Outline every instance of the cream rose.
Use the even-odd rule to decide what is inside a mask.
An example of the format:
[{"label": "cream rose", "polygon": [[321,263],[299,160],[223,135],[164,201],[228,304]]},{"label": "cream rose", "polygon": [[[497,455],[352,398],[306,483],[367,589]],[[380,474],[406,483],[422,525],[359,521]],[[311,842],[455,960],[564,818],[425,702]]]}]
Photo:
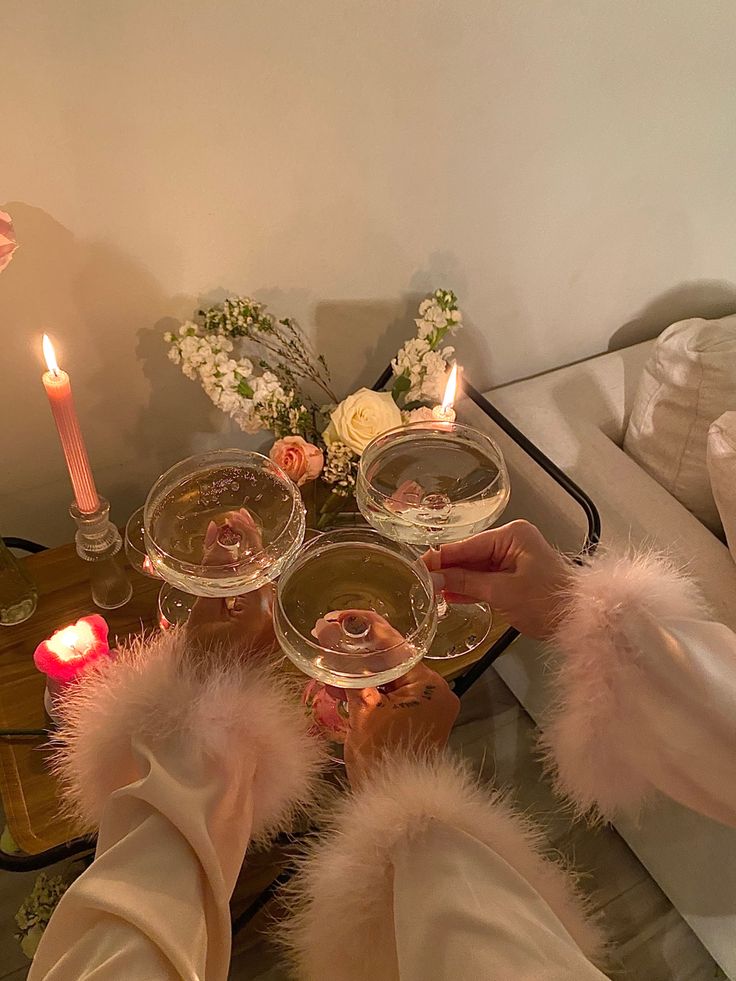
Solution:
[{"label": "cream rose", "polygon": [[401,413],[390,393],[377,392],[364,388],[347,397],[330,415],[331,422],[323,436],[328,446],[337,441],[344,443],[356,454],[360,455],[371,440],[389,429],[401,426],[402,422]]},{"label": "cream rose", "polygon": [[283,469],[287,476],[299,486],[317,478],[323,469],[324,461],[324,455],[320,449],[299,436],[287,436],[276,441],[271,448],[269,455],[270,459]]}]

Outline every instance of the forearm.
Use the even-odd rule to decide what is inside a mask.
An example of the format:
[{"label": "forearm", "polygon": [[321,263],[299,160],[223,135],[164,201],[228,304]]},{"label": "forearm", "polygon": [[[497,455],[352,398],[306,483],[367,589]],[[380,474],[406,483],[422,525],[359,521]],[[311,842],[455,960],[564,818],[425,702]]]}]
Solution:
[{"label": "forearm", "polygon": [[574,802],[580,813],[592,812],[609,820],[620,810],[637,811],[656,789],[698,811],[723,822],[736,825],[736,785],[731,774],[736,753],[736,637],[727,627],[709,621],[707,609],[693,584],[662,559],[647,555],[633,559],[604,556],[575,571],[554,638],[556,653],[553,676],[556,703],[543,727],[543,744],[559,790]]},{"label": "forearm", "polygon": [[[122,654],[116,662],[88,675],[66,703],[58,765],[68,801],[85,827],[100,826],[96,860],[63,898],[40,944],[32,977],[122,977],[134,979],[153,976],[215,979],[227,976],[230,946],[229,900],[249,841],[288,825],[294,806],[308,797],[318,761],[318,750],[309,738],[297,698],[283,689],[273,675],[230,654],[209,662],[179,637],[166,636]],[[116,939],[124,944],[127,968],[120,973],[121,953],[110,949],[111,924]],[[70,972],[70,962],[83,966],[83,973]],[[148,964],[159,964],[160,974],[151,975]]]},{"label": "forearm", "polygon": [[[543,856],[535,829],[506,803],[500,794],[480,788],[460,765],[443,758],[421,760],[401,758],[385,764],[339,807],[332,829],[310,855],[296,886],[298,913],[287,931],[300,976],[310,981],[355,981],[459,977],[553,977],[535,957],[543,948],[548,965],[566,966],[560,977],[601,978],[589,961],[601,953],[601,935],[591,922],[567,872]],[[528,899],[532,903],[516,925],[505,910],[521,908]],[[529,971],[521,976],[515,969],[520,963]]]}]

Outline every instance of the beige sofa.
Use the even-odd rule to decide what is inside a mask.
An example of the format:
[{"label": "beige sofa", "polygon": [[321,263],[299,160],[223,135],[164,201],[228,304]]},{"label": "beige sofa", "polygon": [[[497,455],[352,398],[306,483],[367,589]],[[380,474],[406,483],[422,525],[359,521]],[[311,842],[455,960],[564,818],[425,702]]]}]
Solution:
[{"label": "beige sofa", "polygon": [[[601,515],[603,545],[650,544],[669,552],[700,584],[718,619],[736,629],[736,566],[726,547],[621,449],[634,393],[652,342],[647,342],[486,393],[486,397],[591,496]],[[700,817],[664,799],[644,815],[638,825],[622,820],[616,827],[728,976],[736,979],[736,832]],[[497,662],[497,670],[531,715],[538,720],[549,699],[537,646],[523,638]],[[517,490],[512,516],[523,514],[534,519],[539,512],[543,530],[565,547],[582,533],[581,516],[560,505],[559,514],[544,478],[534,475]],[[513,445],[507,447],[521,469],[525,465]]]}]

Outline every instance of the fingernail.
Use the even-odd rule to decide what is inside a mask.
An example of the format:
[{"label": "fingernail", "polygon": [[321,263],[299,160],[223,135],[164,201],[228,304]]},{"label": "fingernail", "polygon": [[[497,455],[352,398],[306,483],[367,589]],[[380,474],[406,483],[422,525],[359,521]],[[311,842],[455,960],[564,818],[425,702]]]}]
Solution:
[{"label": "fingernail", "polygon": [[445,585],[445,579],[444,575],[440,572],[436,572],[432,571],[430,574],[436,590],[442,590]]}]

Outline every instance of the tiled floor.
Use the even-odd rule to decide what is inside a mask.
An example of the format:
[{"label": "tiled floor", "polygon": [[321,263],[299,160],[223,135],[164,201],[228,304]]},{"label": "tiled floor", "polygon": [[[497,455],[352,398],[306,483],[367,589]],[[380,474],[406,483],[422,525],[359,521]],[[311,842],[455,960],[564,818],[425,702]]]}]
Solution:
[{"label": "tiled floor", "polygon": [[[534,726],[495,672],[491,671],[464,697],[460,722],[453,736],[453,746],[473,761],[481,774],[498,785],[513,787],[518,804],[544,827],[551,847],[563,853],[586,875],[582,884],[602,914],[617,957],[616,981],[710,981],[724,977],[701,944],[618,835],[610,829],[591,830],[581,825],[573,825],[557,806],[534,753]],[[0,878],[0,981],[19,981],[26,976],[28,964],[13,936],[15,911],[32,886],[36,873],[20,875],[1,873]],[[288,976],[265,941],[236,952],[230,974],[231,981],[286,981]]]}]

